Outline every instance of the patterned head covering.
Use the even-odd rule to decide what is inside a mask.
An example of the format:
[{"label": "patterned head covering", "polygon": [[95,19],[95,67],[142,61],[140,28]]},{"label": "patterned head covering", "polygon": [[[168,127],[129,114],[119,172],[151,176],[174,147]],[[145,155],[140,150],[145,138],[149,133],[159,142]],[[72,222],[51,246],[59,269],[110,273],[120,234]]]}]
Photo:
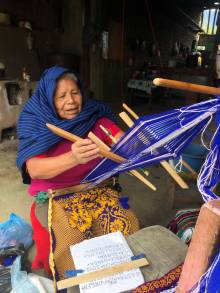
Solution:
[{"label": "patterned head covering", "polygon": [[[30,183],[30,178],[26,171],[26,160],[32,157],[43,153],[63,139],[47,129],[46,123],[50,123],[67,131],[74,133],[75,135],[82,136],[88,132],[99,118],[104,116],[114,120],[114,115],[106,105],[99,101],[93,99],[89,99],[83,96],[83,100],[82,110],[81,110],[80,114],[72,119],[62,119],[57,115],[54,103],[54,94],[56,87],[57,79],[65,73],[70,72],[68,69],[61,67],[55,66],[46,70],[43,74],[39,82],[36,90],[24,106],[18,121],[17,130],[19,140],[19,144],[17,158],[17,166],[22,172],[23,179],[24,183]],[[83,92],[80,80],[77,76],[77,83],[82,94],[83,95]]]}]

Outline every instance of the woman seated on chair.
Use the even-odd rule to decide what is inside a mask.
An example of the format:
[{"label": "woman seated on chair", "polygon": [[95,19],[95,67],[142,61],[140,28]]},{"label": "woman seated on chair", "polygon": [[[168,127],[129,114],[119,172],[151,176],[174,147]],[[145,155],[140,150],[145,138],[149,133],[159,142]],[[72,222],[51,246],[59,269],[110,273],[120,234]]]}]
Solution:
[{"label": "woman seated on chair", "polygon": [[[70,253],[69,246],[88,238],[120,230],[125,236],[131,234],[138,230],[139,226],[137,218],[130,210],[122,206],[119,199],[119,194],[111,180],[86,191],[86,185],[80,185],[81,180],[101,161],[99,147],[86,136],[91,131],[106,144],[111,145],[110,139],[102,131],[99,126],[101,124],[109,130],[117,140],[124,134],[114,121],[114,116],[108,107],[99,101],[89,99],[84,96],[80,80],[74,73],[64,68],[55,66],[45,71],[33,96],[28,100],[21,113],[18,124],[19,147],[17,159],[17,164],[22,172],[24,183],[30,184],[28,191],[30,195],[35,197],[36,201],[31,207],[31,219],[34,233],[33,238],[36,244],[37,254],[32,265],[34,269],[43,267],[50,272],[48,261],[49,257],[50,242],[52,241],[52,253],[55,270],[58,275],[58,279],[64,278],[65,270],[74,268]],[[79,141],[73,143],[59,137],[47,128],[46,123],[50,123],[81,137]],[[48,190],[52,190],[55,196],[49,209],[49,226],[47,222],[48,202]],[[48,227],[51,233],[49,236]]]}]

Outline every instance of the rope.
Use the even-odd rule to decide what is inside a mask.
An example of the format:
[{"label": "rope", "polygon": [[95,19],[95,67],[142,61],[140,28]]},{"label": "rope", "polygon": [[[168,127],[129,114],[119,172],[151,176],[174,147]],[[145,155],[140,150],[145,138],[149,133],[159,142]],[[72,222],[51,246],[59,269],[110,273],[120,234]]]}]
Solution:
[{"label": "rope", "polygon": [[157,48],[157,55],[160,65],[161,69],[162,67],[162,63],[161,58],[159,52],[159,47],[158,42],[157,40],[155,31],[152,19],[152,14],[150,10],[150,6],[148,0],[145,0],[145,4],[147,13],[150,26],[153,39],[153,40],[157,47],[156,50]]}]

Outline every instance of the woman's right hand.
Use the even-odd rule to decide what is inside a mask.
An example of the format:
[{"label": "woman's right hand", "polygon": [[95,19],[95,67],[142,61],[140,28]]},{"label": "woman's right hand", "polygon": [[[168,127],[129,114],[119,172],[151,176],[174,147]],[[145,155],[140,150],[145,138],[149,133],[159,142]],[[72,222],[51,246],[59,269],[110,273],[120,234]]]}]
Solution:
[{"label": "woman's right hand", "polygon": [[85,164],[90,161],[100,156],[100,150],[98,146],[89,139],[81,139],[77,141],[71,146],[72,154],[74,161],[78,164]]}]

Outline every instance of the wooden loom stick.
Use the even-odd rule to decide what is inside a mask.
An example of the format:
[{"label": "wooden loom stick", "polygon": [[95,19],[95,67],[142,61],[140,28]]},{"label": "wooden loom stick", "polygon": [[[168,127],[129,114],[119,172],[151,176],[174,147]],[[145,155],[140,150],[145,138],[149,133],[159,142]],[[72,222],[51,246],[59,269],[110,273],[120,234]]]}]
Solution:
[{"label": "wooden loom stick", "polygon": [[116,143],[117,142],[115,138],[103,125],[99,125],[99,126],[104,133],[110,138],[113,143]]},{"label": "wooden loom stick", "polygon": [[139,117],[127,104],[123,103],[122,106],[123,108],[135,118],[135,120],[139,119]]},{"label": "wooden loom stick", "polygon": [[114,266],[102,269],[92,272],[88,273],[62,280],[57,282],[57,286],[58,290],[64,289],[67,288],[78,285],[82,283],[88,282],[107,277],[133,269],[145,266],[149,264],[146,258],[142,258],[140,259],[115,265]]},{"label": "wooden loom stick", "polygon": [[[70,141],[75,142],[81,138],[73,134],[55,126],[51,124],[48,123],[46,124],[49,129],[59,136],[60,136]],[[121,163],[122,163],[125,159],[118,155],[106,150],[107,149],[100,148],[100,152],[102,156],[106,157],[116,162]]]},{"label": "wooden loom stick", "polygon": [[182,165],[187,169],[195,176],[197,177],[198,175],[196,171],[184,160],[182,158]]},{"label": "wooden loom stick", "polygon": [[171,176],[179,185],[181,188],[185,189],[189,189],[189,187],[187,183],[177,174],[167,161],[162,161],[160,162],[163,167]]},{"label": "wooden loom stick", "polygon": [[121,112],[120,114],[119,112],[119,117],[124,121],[129,128],[133,126],[134,124],[134,123],[131,119],[127,114],[126,112]]},{"label": "wooden loom stick", "polygon": [[[148,180],[138,172],[135,170],[131,170],[130,173],[136,177],[146,185],[150,188],[155,191],[157,190],[155,186]],[[105,148],[105,149],[109,151],[110,148],[101,141],[94,133],[90,132],[88,135],[88,137],[98,145],[103,147],[104,144]],[[124,157],[123,160],[125,161]]]},{"label": "wooden loom stick", "polygon": [[153,80],[153,84],[157,86],[160,86],[172,88],[189,91],[194,92],[202,93],[207,94],[216,95],[220,95],[220,89],[218,88],[207,86],[196,84],[185,82],[173,80],[165,79],[161,78],[157,78]]},{"label": "wooden loom stick", "polygon": [[[161,161],[160,163],[163,167],[171,176],[179,185],[180,187],[184,189],[188,189],[189,187],[186,183],[174,170],[169,164],[169,163],[165,161]],[[130,119],[130,117],[126,114],[128,113],[122,112],[119,115],[128,126],[130,127],[135,123]],[[132,121],[132,125],[131,124],[131,120]],[[122,114],[123,113],[123,116]]]},{"label": "wooden loom stick", "polygon": [[[139,117],[127,104],[123,103],[122,105],[125,110],[127,110],[127,112],[131,114],[136,120],[140,118]],[[197,177],[198,175],[196,171],[185,161],[182,158],[182,163],[185,168],[192,173],[192,175],[196,176]],[[130,120],[130,117],[129,118]]]},{"label": "wooden loom stick", "polygon": [[[101,146],[107,150],[109,151],[110,149],[110,147],[105,144],[102,140],[97,137],[94,133],[90,132],[89,131],[88,137],[99,146],[101,147]],[[124,157],[123,160],[125,161]]]}]

